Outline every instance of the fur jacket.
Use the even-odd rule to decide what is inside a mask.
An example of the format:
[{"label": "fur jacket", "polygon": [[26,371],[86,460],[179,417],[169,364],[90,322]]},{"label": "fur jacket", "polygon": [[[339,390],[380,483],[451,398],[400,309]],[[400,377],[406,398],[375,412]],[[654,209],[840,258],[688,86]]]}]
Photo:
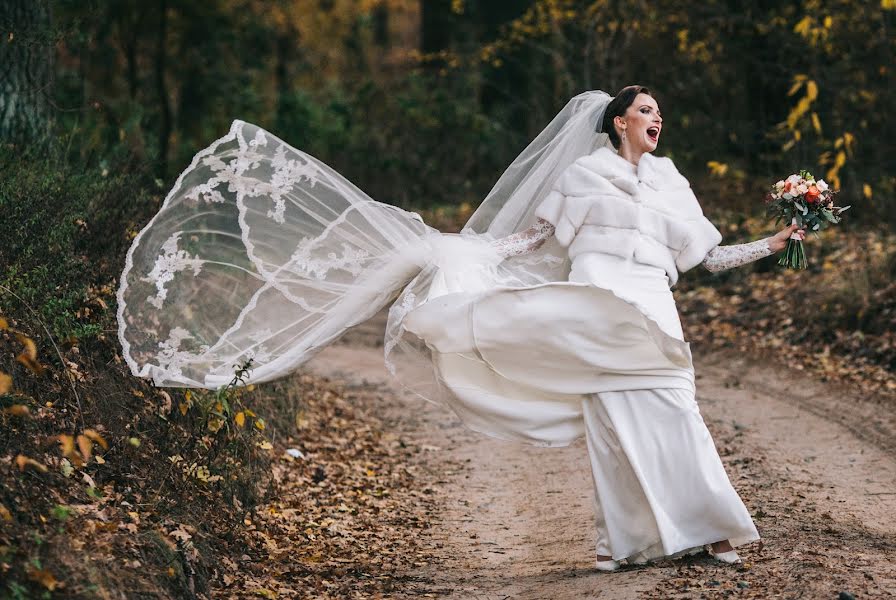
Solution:
[{"label": "fur jacket", "polygon": [[700,263],[711,249],[721,242],[722,234],[706,217],[686,178],[679,173],[671,159],[646,153],[641,158],[637,167],[606,145],[580,158],[562,172],[549,193],[537,208],[535,214],[554,225],[556,240],[568,250],[571,261],[584,252],[609,253],[666,269],[671,285],[676,283],[679,272],[687,271]]}]

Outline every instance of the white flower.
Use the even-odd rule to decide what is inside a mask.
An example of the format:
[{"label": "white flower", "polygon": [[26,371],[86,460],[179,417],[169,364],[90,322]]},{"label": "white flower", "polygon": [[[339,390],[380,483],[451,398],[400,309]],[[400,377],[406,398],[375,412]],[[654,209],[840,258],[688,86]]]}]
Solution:
[{"label": "white flower", "polygon": [[796,174],[792,174],[785,180],[793,184],[798,184],[801,180],[800,176]]},{"label": "white flower", "polygon": [[775,183],[775,188],[779,190],[783,189],[785,185],[785,182],[782,180],[779,181]]},{"label": "white flower", "polygon": [[819,191],[822,192],[826,191],[829,187],[827,183],[823,180],[819,180],[815,183]]},{"label": "white flower", "polygon": [[808,186],[802,183],[797,186],[797,190],[800,194],[804,194],[809,191],[808,190]]}]

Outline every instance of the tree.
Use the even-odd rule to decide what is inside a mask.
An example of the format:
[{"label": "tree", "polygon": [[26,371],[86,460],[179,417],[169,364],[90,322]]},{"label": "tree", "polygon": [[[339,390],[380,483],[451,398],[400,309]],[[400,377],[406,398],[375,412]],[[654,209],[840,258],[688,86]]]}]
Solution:
[{"label": "tree", "polygon": [[48,0],[3,0],[0,4],[0,105],[0,141],[20,145],[35,143],[45,138],[50,124],[49,95],[52,81],[53,49],[49,42],[51,14]]}]

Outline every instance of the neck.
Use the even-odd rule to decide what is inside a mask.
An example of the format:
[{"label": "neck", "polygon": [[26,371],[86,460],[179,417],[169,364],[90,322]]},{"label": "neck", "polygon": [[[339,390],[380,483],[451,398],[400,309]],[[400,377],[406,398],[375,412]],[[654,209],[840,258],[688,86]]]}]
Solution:
[{"label": "neck", "polygon": [[638,166],[640,160],[645,151],[632,149],[630,145],[626,144],[619,147],[618,154],[636,166]]}]

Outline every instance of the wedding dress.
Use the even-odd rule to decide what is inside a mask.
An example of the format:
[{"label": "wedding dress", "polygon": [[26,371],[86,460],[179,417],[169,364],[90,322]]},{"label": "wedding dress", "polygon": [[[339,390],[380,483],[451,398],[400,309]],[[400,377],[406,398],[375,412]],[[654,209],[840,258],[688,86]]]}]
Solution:
[{"label": "wedding dress", "polygon": [[[734,547],[759,539],[755,525],[729,479],[696,402],[690,351],[684,337],[666,269],[579,245],[567,282],[470,294],[468,282],[431,289],[432,297],[404,318],[405,327],[432,345],[443,380],[454,392],[453,408],[470,427],[492,435],[544,445],[563,445],[582,436],[586,438],[595,490],[594,504],[598,554],[617,559],[654,559],[679,556],[726,538]],[[530,228],[491,243],[505,257],[524,255],[555,239],[555,222],[575,223],[576,232],[563,245],[572,247],[587,217],[562,214],[582,207],[564,205],[563,194],[547,199],[535,213],[550,216],[554,223],[541,218]],[[712,247],[700,263],[713,272],[745,264],[771,254],[768,238],[744,244]],[[442,268],[450,281],[453,266],[462,264],[446,261]]]},{"label": "wedding dress", "polygon": [[[450,407],[469,428],[500,438],[544,446],[562,446],[586,437],[596,489],[598,553],[624,559],[639,552],[652,559],[728,538],[734,546],[759,538],[748,513],[730,483],[696,405],[693,364],[670,290],[678,266],[686,270],[699,261],[710,270],[730,268],[771,254],[766,241],[719,247],[720,236],[693,200],[687,228],[675,224],[675,211],[665,209],[666,229],[682,236],[663,254],[663,245],[632,226],[624,239],[638,242],[633,256],[615,255],[625,244],[582,235],[573,261],[568,250],[576,232],[542,217],[564,213],[548,201],[570,164],[584,157],[602,158],[609,151],[606,134],[593,134],[609,96],[599,91],[576,96],[509,168],[460,234],[443,234],[425,224],[417,214],[374,201],[331,168],[254,125],[236,120],[228,134],[197,154],[172,188],[161,210],[137,236],[129,252],[118,292],[119,340],[133,374],[152,379],[157,385],[214,388],[230,384],[238,367],[248,366],[247,384],[286,376],[348,329],[390,305],[384,341],[385,366],[410,391]],[[662,167],[665,163],[650,156],[643,164]],[[587,217],[581,210],[563,223]]]}]

